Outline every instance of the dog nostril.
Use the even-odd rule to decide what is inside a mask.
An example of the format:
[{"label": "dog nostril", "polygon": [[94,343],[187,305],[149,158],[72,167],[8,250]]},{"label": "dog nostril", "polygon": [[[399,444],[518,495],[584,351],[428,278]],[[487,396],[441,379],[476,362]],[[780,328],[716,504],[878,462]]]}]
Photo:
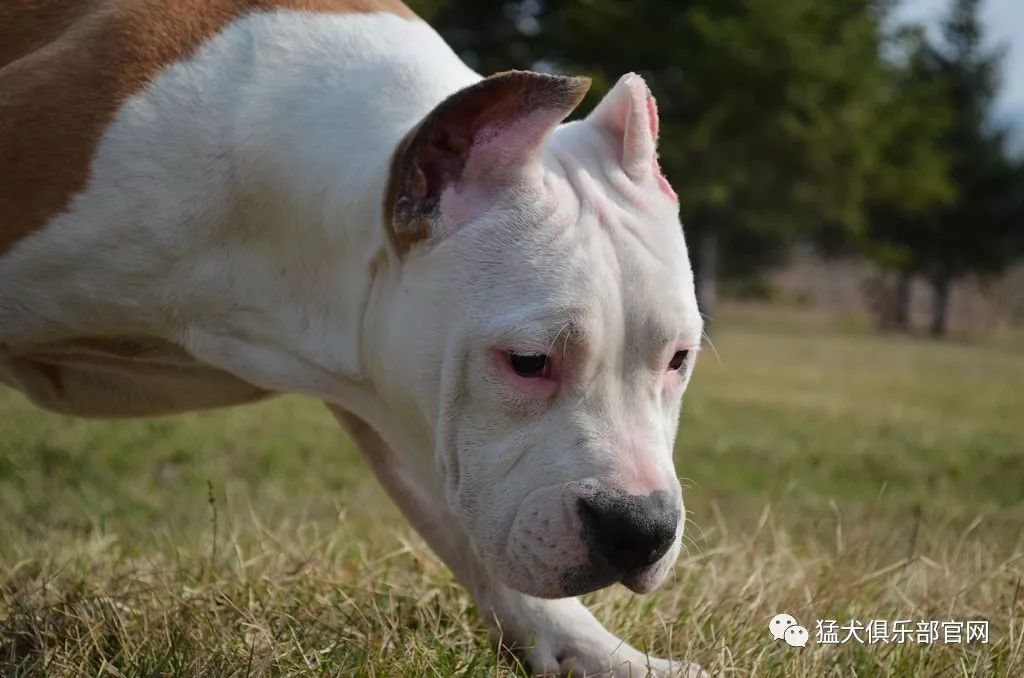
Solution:
[{"label": "dog nostril", "polygon": [[645,496],[634,496],[610,492],[602,493],[580,500],[579,509],[586,537],[590,543],[592,555],[600,557],[618,571],[632,571],[648,567],[658,561],[670,548],[674,540],[679,518],[679,513],[667,492],[657,491]]}]

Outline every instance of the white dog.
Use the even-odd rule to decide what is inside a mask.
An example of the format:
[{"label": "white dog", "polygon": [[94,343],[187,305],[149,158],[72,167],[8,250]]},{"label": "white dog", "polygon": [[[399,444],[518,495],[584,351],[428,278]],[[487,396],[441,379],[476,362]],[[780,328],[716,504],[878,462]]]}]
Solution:
[{"label": "white dog", "polygon": [[485,618],[496,623],[506,643],[524,648],[534,672],[633,674],[697,671],[692,665],[649,658],[612,635],[573,597],[617,582],[643,593],[662,583],[678,554],[685,514],[672,456],[682,395],[690,376],[702,329],[675,195],[658,169],[656,105],[641,77],[626,74],[587,118],[561,125],[589,88],[587,79],[515,71],[482,78],[465,66],[435,32],[398,2],[323,0],[177,0],[165,2],[8,0],[0,11],[0,379],[53,411],[92,417],[146,416],[243,403],[275,393],[298,392],[323,399],[356,439],[377,476],[401,509],[473,594]]}]

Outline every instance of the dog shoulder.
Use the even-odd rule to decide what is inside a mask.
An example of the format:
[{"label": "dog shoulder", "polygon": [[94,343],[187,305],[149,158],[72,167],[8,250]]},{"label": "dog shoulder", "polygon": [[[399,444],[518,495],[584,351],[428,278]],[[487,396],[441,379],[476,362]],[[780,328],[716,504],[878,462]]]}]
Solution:
[{"label": "dog shoulder", "polygon": [[81,0],[73,3],[60,0],[7,0],[0,5],[0,175],[6,177],[0,188],[0,254],[65,210],[74,195],[84,189],[89,178],[89,166],[100,139],[126,100],[153,80],[161,70],[194,54],[202,45],[232,22],[254,12],[297,11],[316,13],[389,13],[412,19],[416,16],[399,0]]}]

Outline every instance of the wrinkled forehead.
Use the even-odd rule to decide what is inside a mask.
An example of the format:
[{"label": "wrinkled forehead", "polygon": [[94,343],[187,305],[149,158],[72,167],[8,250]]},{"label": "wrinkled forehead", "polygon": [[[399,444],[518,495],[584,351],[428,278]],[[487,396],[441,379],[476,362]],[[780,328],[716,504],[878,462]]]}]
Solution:
[{"label": "wrinkled forehead", "polygon": [[702,323],[696,305],[691,268],[675,204],[659,195],[644,195],[625,179],[618,182],[610,162],[606,165],[594,140],[583,139],[576,149],[570,143],[550,144],[545,160],[543,175],[516,193],[515,198],[491,214],[492,223],[480,230],[481,278],[472,288],[482,291],[478,302],[488,306],[487,320],[496,333],[541,337],[571,329],[592,333],[610,325],[635,329],[652,341],[670,341],[675,337],[698,342]]}]

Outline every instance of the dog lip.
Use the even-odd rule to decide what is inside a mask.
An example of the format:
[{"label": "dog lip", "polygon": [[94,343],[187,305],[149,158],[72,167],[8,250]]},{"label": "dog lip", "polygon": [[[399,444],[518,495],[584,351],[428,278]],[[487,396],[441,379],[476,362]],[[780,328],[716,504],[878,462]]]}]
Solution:
[{"label": "dog lip", "polygon": [[620,582],[615,574],[605,569],[585,565],[569,569],[561,575],[559,581],[562,597],[579,596],[606,588]]},{"label": "dog lip", "polygon": [[647,594],[658,587],[647,580],[646,576],[656,565],[636,571],[625,573],[616,573],[605,567],[588,565],[573,568],[563,573],[559,581],[561,592],[560,597],[583,595],[620,584],[636,594]]},{"label": "dog lip", "polygon": [[619,582],[631,591],[637,594],[645,594],[650,592],[654,588],[643,583],[643,576],[647,570],[630,573],[620,579]]}]

